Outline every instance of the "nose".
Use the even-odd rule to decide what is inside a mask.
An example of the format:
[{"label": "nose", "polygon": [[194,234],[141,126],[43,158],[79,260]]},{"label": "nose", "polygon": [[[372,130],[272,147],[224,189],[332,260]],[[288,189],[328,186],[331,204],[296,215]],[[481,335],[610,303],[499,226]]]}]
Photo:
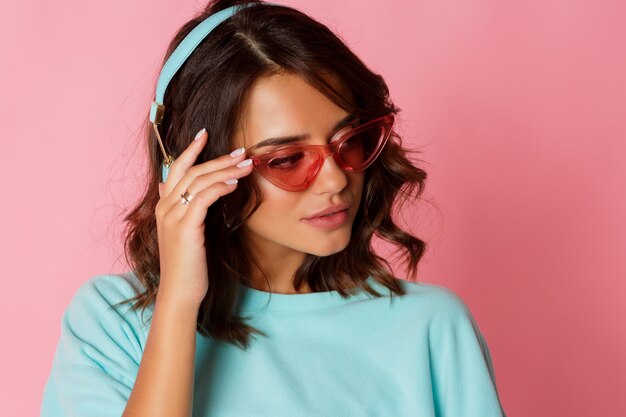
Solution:
[{"label": "nose", "polygon": [[318,194],[328,193],[333,194],[338,193],[346,187],[349,181],[349,179],[346,173],[336,162],[332,155],[327,155],[319,169],[316,177],[311,185],[311,189],[313,193]]}]

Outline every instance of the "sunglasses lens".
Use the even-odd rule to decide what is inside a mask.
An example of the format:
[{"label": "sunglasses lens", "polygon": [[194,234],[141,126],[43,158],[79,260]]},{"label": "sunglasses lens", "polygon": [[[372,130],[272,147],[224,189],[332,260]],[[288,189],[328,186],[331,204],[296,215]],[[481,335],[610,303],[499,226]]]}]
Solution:
[{"label": "sunglasses lens", "polygon": [[385,132],[384,127],[380,124],[376,124],[356,132],[342,143],[339,149],[339,157],[350,170],[355,171],[360,171],[370,164],[377,155],[382,140]]},{"label": "sunglasses lens", "polygon": [[286,150],[279,153],[268,162],[267,167],[272,176],[281,182],[295,187],[305,182],[310,172],[315,168],[315,164],[318,157],[315,153],[302,150]]},{"label": "sunglasses lens", "polygon": [[[355,172],[359,172],[369,166],[378,155],[386,130],[381,122],[364,128],[355,128],[341,144],[338,151],[339,157],[343,163],[344,169]],[[293,148],[288,148],[277,153],[267,164],[267,168],[271,176],[280,183],[297,189],[309,179],[315,170],[319,155],[315,152]]]}]

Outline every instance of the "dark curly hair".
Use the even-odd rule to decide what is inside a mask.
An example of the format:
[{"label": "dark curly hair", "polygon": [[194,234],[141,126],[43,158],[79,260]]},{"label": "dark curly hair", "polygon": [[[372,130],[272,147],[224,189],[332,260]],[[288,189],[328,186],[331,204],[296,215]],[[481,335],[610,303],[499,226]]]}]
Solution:
[{"label": "dark curly hair", "polygon": [[[296,9],[265,4],[261,7],[247,7],[218,25],[198,46],[172,79],[164,98],[165,111],[160,128],[164,146],[174,158],[185,149],[196,132],[206,125],[211,143],[203,149],[196,163],[200,164],[229,152],[247,93],[257,78],[282,73],[297,74],[340,107],[365,120],[400,111],[390,100],[388,87],[381,76],[371,71],[330,29]],[[382,296],[365,281],[369,276],[390,289],[392,294],[404,295],[405,291],[391,272],[390,264],[371,250],[371,240],[374,234],[404,250],[410,276],[414,277],[427,243],[398,228],[391,217],[395,202],[404,204],[414,192],[416,198],[422,194],[427,173],[412,164],[406,155],[411,151],[402,147],[402,140],[393,130],[388,142],[376,160],[365,172],[362,198],[353,224],[350,242],[344,250],[326,257],[308,254],[294,276],[294,286],[297,290],[305,281],[313,292],[336,290],[345,298],[359,286],[374,296]],[[235,191],[221,197],[220,202],[209,207],[205,222],[206,252],[210,284],[198,314],[197,329],[202,335],[227,341],[247,350],[251,333],[265,334],[250,325],[235,310],[239,283],[250,284],[252,258],[238,228],[262,201],[261,191],[245,176]],[[145,310],[155,299],[159,284],[160,264],[155,213],[163,157],[147,113],[143,130],[149,156],[148,179],[143,197],[124,218],[126,224],[124,254],[135,275],[145,287],[145,291],[123,302],[137,301],[132,308]],[[163,64],[187,34],[208,16],[235,4],[250,2],[217,0],[209,2],[202,12],[182,26],[169,45]],[[350,98],[344,97],[323,78],[330,74],[337,76],[351,94]],[[223,217],[227,212],[232,228],[225,227]]]}]

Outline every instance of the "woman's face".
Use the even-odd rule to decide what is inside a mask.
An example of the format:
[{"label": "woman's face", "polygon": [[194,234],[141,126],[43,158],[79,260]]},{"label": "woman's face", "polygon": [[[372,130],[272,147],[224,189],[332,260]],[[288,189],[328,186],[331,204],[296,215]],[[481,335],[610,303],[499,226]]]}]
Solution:
[{"label": "woman's face", "polygon": [[[246,241],[250,244],[255,255],[269,263],[297,263],[306,253],[321,256],[327,256],[343,250],[350,241],[352,224],[358,209],[364,181],[364,172],[352,173],[344,171],[331,156],[327,156],[317,176],[307,189],[295,192],[283,190],[270,182],[253,170],[249,178],[259,186],[264,199],[258,208],[246,221],[243,228]],[[309,133],[310,137],[295,144],[326,144],[328,136],[349,113],[336,105],[297,75],[283,74],[259,79],[252,88],[243,113],[242,124],[235,136],[235,147],[245,146],[247,150],[264,139]],[[346,221],[338,227],[330,229],[316,227],[302,220],[329,206],[349,202]],[[328,76],[327,81],[346,96],[346,92],[336,78]],[[258,147],[250,152],[256,156],[277,147]]]}]

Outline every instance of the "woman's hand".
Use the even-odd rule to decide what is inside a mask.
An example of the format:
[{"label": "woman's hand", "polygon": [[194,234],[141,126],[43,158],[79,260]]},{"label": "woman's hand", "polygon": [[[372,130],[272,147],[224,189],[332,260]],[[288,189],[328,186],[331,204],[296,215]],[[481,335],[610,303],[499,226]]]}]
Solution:
[{"label": "woman's hand", "polygon": [[[240,168],[235,165],[243,160],[245,152],[233,157],[227,154],[192,167],[207,141],[208,133],[203,129],[196,135],[196,139],[188,147],[172,164],[165,183],[159,183],[160,199],[155,208],[160,259],[160,269],[159,298],[163,297],[187,305],[199,307],[208,290],[208,275],[204,235],[204,223],[208,209],[218,198],[235,190],[238,184],[226,184],[226,180],[239,178],[252,172],[252,164]],[[181,204],[181,196],[186,192],[193,194],[190,204]]]}]

